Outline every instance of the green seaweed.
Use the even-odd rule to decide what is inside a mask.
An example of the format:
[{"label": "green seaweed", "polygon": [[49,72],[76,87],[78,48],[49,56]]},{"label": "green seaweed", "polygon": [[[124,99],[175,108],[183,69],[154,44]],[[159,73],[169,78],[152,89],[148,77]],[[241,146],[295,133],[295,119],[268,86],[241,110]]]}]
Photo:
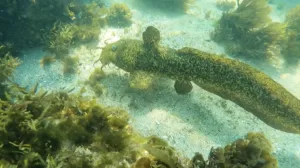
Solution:
[{"label": "green seaweed", "polygon": [[0,7],[2,9],[9,9],[3,11],[4,14],[0,16],[0,21],[1,25],[0,32],[0,42],[10,43],[19,50],[20,49],[25,49],[35,47],[42,47],[56,55],[57,58],[62,58],[67,55],[70,47],[77,44],[89,42],[97,39],[100,32],[100,28],[106,24],[106,20],[104,17],[108,11],[98,2],[88,3],[86,4],[79,0],[69,0],[65,1],[57,0],[36,0],[32,1],[30,0],[20,1],[7,1],[1,2]]},{"label": "green seaweed", "polygon": [[285,25],[281,23],[273,22],[269,16],[271,11],[271,7],[267,5],[267,0],[243,0],[236,10],[224,13],[216,25],[214,32],[213,31],[211,35],[213,40],[224,45],[225,49],[229,54],[242,57],[248,59],[257,59],[265,61],[269,61],[273,59],[272,58],[278,56],[270,51],[268,51],[277,46],[285,40]]},{"label": "green seaweed", "polygon": [[13,44],[19,49],[44,46],[47,42],[47,37],[51,29],[56,21],[67,23],[71,22],[73,16],[77,14],[77,13],[72,12],[70,6],[73,10],[75,5],[77,9],[83,5],[77,0],[64,1],[56,0],[33,0],[35,1],[28,0],[22,1],[16,0],[10,1],[4,0],[0,5],[1,9],[5,9],[1,15],[0,20],[1,26],[0,31],[3,37],[1,41],[8,42]]},{"label": "green seaweed", "polygon": [[289,11],[286,17],[285,23],[287,24],[287,28],[286,32],[287,40],[283,48],[283,50],[282,52],[284,57],[286,61],[287,66],[291,65],[292,66],[296,66],[300,59],[300,35],[299,31],[300,27],[300,13],[299,15],[300,9],[300,5],[297,5],[297,6]]},{"label": "green seaweed", "polygon": [[84,5],[78,12],[77,10],[79,16],[76,18],[74,18],[74,21],[70,23],[61,22],[61,21],[56,22],[51,30],[50,34],[48,37],[48,41],[46,44],[45,48],[51,52],[51,53],[55,54],[57,58],[62,59],[68,54],[69,48],[78,44],[85,43],[95,40],[97,40],[101,29],[106,23],[104,16],[107,12],[106,8],[98,6],[97,2],[92,2],[94,3]]},{"label": "green seaweed", "polygon": [[[37,85],[29,91],[23,89],[12,83],[6,90],[11,97],[14,97],[14,101],[0,101],[0,147],[1,145],[0,158],[6,161],[1,166],[5,164],[17,165],[21,167],[40,166],[44,167],[51,165],[55,167],[72,167],[77,164],[89,167],[93,167],[99,165],[106,165],[108,160],[112,160],[113,165],[117,165],[125,158],[129,158],[133,157],[134,153],[139,154],[137,150],[130,147],[131,143],[136,143],[137,138],[128,125],[129,116],[126,111],[118,108],[106,108],[98,104],[92,99],[87,100],[78,94],[69,94],[63,91],[50,93],[42,90],[38,90]],[[120,152],[115,156],[115,152]]]},{"label": "green seaweed", "polygon": [[270,142],[263,133],[249,132],[244,138],[238,139],[232,143],[227,145],[223,148],[220,147],[216,148],[212,148],[209,154],[208,160],[206,162],[201,153],[197,152],[191,160],[187,160],[181,157],[176,153],[175,149],[170,146],[163,140],[157,137],[149,137],[149,140],[142,146],[155,158],[147,157],[143,157],[139,159],[136,163],[135,168],[149,168],[155,166],[159,167],[178,168],[184,167],[189,168],[231,168],[235,167],[252,168],[277,168],[278,164],[276,158],[272,154],[272,146]]},{"label": "green seaweed", "polygon": [[63,60],[63,74],[72,74],[76,73],[78,65],[79,60],[78,56],[72,56],[74,57],[67,56],[69,57],[65,57]]},{"label": "green seaweed", "polygon": [[8,53],[6,50],[1,50],[2,46],[0,46],[0,55],[1,53],[0,62],[0,70],[1,68],[0,75],[0,99],[6,99],[5,93],[6,87],[6,85],[4,85],[4,82],[8,80],[12,75],[16,67],[21,63],[20,59],[12,57],[12,56],[9,51]]},{"label": "green seaweed", "polygon": [[116,27],[126,27],[131,25],[132,24],[131,17],[132,19],[132,14],[128,6],[124,3],[114,3],[109,9],[108,15],[106,17],[108,25]]},{"label": "green seaweed", "polygon": [[49,41],[47,45],[46,44],[46,49],[52,53],[56,55],[54,56],[59,59],[63,59],[68,53],[69,52],[69,48],[75,43],[75,34],[77,30],[77,28],[75,24],[64,24],[60,22],[56,22],[56,23],[52,29],[49,36]]},{"label": "green seaweed", "polygon": [[100,84],[101,80],[106,76],[105,72],[100,68],[95,68],[94,70],[89,77],[90,78],[86,81],[86,85],[87,83],[93,90],[96,94],[97,96],[101,96],[103,94],[104,90],[105,89],[103,85]]},{"label": "green seaweed", "polygon": [[143,146],[144,149],[148,151],[151,155],[155,157],[150,163],[151,167],[155,166],[159,167],[165,165],[170,168],[183,168],[184,161],[183,163],[184,158],[180,158],[174,147],[169,146],[167,142],[157,137],[153,136],[151,137],[149,137],[149,139]]},{"label": "green seaweed", "polygon": [[216,5],[217,8],[223,11],[228,11],[233,10],[236,6],[236,2],[232,0],[217,0]]},{"label": "green seaweed", "polygon": [[272,154],[272,148],[270,143],[265,136],[261,133],[255,133],[251,132],[246,135],[244,139],[239,139],[223,148],[215,148],[217,149],[212,148],[209,155],[207,168],[211,168],[222,167],[226,168],[229,167],[234,167],[236,166],[248,168],[277,168],[278,166],[277,160],[275,158]]},{"label": "green seaweed", "polygon": [[40,59],[39,63],[40,61],[40,66],[43,68],[47,67],[52,63],[56,61],[55,56],[49,55],[44,56],[42,59]]}]

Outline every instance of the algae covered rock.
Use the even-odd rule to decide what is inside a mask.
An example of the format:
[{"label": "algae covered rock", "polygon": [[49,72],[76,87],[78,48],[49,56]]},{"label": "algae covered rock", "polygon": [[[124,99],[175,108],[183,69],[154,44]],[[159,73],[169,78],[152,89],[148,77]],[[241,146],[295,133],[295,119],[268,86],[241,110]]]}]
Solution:
[{"label": "algae covered rock", "polygon": [[208,168],[216,168],[220,167],[227,168],[237,167],[242,168],[277,168],[278,166],[276,158],[272,154],[272,148],[271,144],[267,138],[261,133],[255,133],[251,132],[246,135],[244,139],[239,139],[223,148],[215,148],[217,149],[212,148],[209,157],[208,162]]},{"label": "algae covered rock", "polygon": [[151,154],[155,158],[151,161],[150,165],[154,166],[153,167],[157,166],[158,167],[162,166],[162,167],[166,166],[168,168],[183,168],[187,166],[188,165],[188,161],[183,158],[181,158],[174,148],[168,145],[168,143],[160,138],[155,136],[151,136],[147,142],[143,145],[143,148]]}]

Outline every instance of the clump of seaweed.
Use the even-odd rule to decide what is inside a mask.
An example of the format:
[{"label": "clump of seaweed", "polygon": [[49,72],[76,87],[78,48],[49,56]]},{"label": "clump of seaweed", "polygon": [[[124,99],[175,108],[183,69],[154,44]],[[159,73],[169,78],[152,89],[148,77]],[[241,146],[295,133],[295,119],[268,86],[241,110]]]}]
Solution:
[{"label": "clump of seaweed", "polygon": [[106,23],[106,21],[104,17],[107,13],[108,15],[108,9],[103,6],[102,6],[95,2],[91,2],[93,3],[86,4],[81,11],[79,16],[75,20],[76,24],[81,25],[89,25],[93,26],[100,27],[104,26]]},{"label": "clump of seaweed", "polygon": [[257,133],[249,132],[244,139],[239,139],[224,148],[215,148],[217,149],[212,148],[209,156],[207,168],[224,167],[236,167],[234,166],[249,168],[277,168],[278,166],[277,161],[273,155],[272,157],[272,148],[271,144],[267,138],[261,133]]},{"label": "clump of seaweed", "polygon": [[236,6],[236,1],[234,0],[218,0],[216,3],[216,7],[221,10],[227,12],[225,11],[229,11],[235,8]]},{"label": "clump of seaweed", "polygon": [[67,56],[69,57],[65,57],[62,61],[63,61],[63,74],[72,74],[76,73],[78,65],[79,59],[79,57],[77,56],[72,56],[74,57]]},{"label": "clump of seaweed", "polygon": [[100,29],[106,25],[106,21],[105,17],[108,12],[108,9],[103,6],[102,6],[95,2],[91,2],[93,3],[86,4],[82,9],[80,12],[80,14],[76,20],[75,19],[75,23],[78,27],[77,30],[75,34],[75,41],[84,42],[88,42],[90,41],[97,40],[100,33]]},{"label": "clump of seaweed", "polygon": [[180,156],[173,147],[169,146],[167,142],[158,137],[154,136],[150,136],[152,137],[149,137],[147,142],[143,145],[143,148],[149,152],[149,154],[153,156],[155,158],[147,160],[145,159],[142,160],[146,163],[143,164],[151,164],[146,166],[153,167],[159,167],[176,168],[180,168],[189,167],[189,160]]},{"label": "clump of seaweed", "polygon": [[134,163],[141,150],[136,147],[137,142],[142,141],[143,138],[135,134],[128,125],[129,116],[127,112],[121,109],[112,107],[107,108],[97,104],[95,99],[84,98],[79,94],[71,94],[65,91],[49,93],[41,89],[37,85],[29,91],[19,87],[15,84],[11,84],[6,90],[12,99],[5,101],[0,100],[0,149],[1,165],[9,165],[21,167],[30,167],[34,166],[51,167],[72,167],[80,165],[86,167],[103,167],[107,166],[118,167],[123,167]]},{"label": "clump of seaweed", "polygon": [[51,21],[57,21],[57,20],[65,22],[70,21],[75,14],[74,12],[76,12],[76,8],[80,8],[79,5],[82,5],[76,0],[63,1],[59,0],[33,0],[35,1],[30,1],[30,5],[28,7],[26,14],[27,17],[33,20],[40,21],[46,20]]},{"label": "clump of seaweed", "polygon": [[283,50],[282,52],[288,66],[289,65],[295,65],[299,62],[300,58],[300,35],[299,31],[300,27],[300,5],[297,5],[297,6],[289,11],[286,17],[285,23],[287,24],[286,34],[287,38],[287,40],[284,46],[283,45]]},{"label": "clump of seaweed", "polygon": [[242,167],[249,168],[277,168],[278,166],[277,161],[272,154],[272,148],[271,144],[267,138],[265,137],[263,133],[258,133],[250,132],[243,139],[239,139],[230,144],[223,148],[212,148],[207,161],[205,161],[201,153],[196,153],[194,157],[190,160],[182,157],[176,153],[175,149],[169,146],[167,142],[155,136],[149,137],[147,142],[143,145],[144,149],[148,151],[151,156],[146,157],[144,156],[137,160],[136,164],[136,168],[150,168],[154,166],[160,166],[170,168],[222,168]]},{"label": "clump of seaweed", "polygon": [[45,56],[39,61],[40,63],[40,65],[43,69],[44,68],[48,66],[52,63],[56,61],[55,56],[49,55]]},{"label": "clump of seaweed", "polygon": [[[15,48],[12,43],[2,43],[4,44],[0,43],[0,58],[2,58],[6,56],[7,55],[12,55],[14,56],[18,54],[18,52]],[[1,31],[0,33],[1,35]],[[0,41],[1,42],[1,39]]]},{"label": "clump of seaweed", "polygon": [[62,58],[67,55],[70,47],[80,43],[85,43],[97,39],[100,32],[100,28],[106,24],[106,20],[104,17],[108,12],[106,8],[104,8],[100,1],[91,3],[86,3],[80,0],[26,0],[24,1],[4,1],[0,3],[0,8],[4,9],[0,17],[0,42],[13,44],[18,49],[24,49],[35,47],[42,47],[49,51],[56,56],[56,58]]},{"label": "clump of seaweed", "polygon": [[3,83],[11,76],[15,69],[21,62],[18,58],[15,58],[11,56],[10,52],[8,52],[6,53],[1,51],[1,54],[5,54],[4,53],[6,54],[0,57],[0,70],[1,68],[0,75],[0,98],[4,98],[5,96],[4,97],[6,87]]},{"label": "clump of seaweed", "polygon": [[124,3],[114,3],[109,9],[109,11],[107,17],[106,17],[108,25],[116,27],[126,27],[131,25],[132,24],[131,17],[132,19],[132,14],[128,6]]},{"label": "clump of seaweed", "polygon": [[72,23],[68,23],[58,22],[55,23],[52,29],[49,37],[49,41],[46,45],[46,49],[57,56],[55,57],[61,59],[67,55],[71,46],[82,43],[86,43],[97,39],[100,32],[101,27],[103,27],[106,23],[104,16],[108,11],[103,7],[98,6],[97,2],[93,2],[82,7],[78,15]]},{"label": "clump of seaweed", "polygon": [[104,86],[100,84],[101,80],[106,76],[105,72],[100,68],[95,68],[94,70],[89,77],[88,81],[86,83],[90,86],[91,86],[93,90],[96,94],[97,96],[101,96],[103,94],[104,90]]},{"label": "clump of seaweed", "polygon": [[214,31],[212,34],[212,39],[215,41],[224,45],[227,52],[232,55],[255,59],[265,60],[269,61],[273,57],[276,55],[269,51],[274,48],[278,47],[279,44],[285,40],[285,25],[277,22],[273,22],[269,16],[272,7],[268,6],[267,0],[243,0],[236,10],[228,12],[223,13],[222,17],[217,23]]},{"label": "clump of seaweed", "polygon": [[3,41],[12,43],[19,49],[31,47],[37,47],[45,45],[47,41],[47,37],[53,25],[56,21],[67,23],[71,21],[73,16],[77,14],[78,10],[74,10],[80,8],[83,4],[76,0],[63,1],[59,0],[30,0],[20,1],[16,0],[14,1],[5,1],[1,2],[0,7],[1,9],[5,9],[1,15],[0,20],[1,25],[0,32],[1,32]]},{"label": "clump of seaweed", "polygon": [[56,58],[61,59],[65,57],[68,53],[69,51],[69,47],[74,44],[74,35],[76,31],[76,26],[73,24],[65,24],[58,22],[57,22],[52,29],[49,36],[49,41],[47,45],[46,44],[46,49],[48,50],[55,55]]}]

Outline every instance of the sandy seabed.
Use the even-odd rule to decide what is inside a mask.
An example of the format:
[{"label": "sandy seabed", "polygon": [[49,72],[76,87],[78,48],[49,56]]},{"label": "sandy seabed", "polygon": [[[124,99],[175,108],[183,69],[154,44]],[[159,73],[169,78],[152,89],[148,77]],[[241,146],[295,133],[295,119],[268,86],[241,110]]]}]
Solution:
[{"label": "sandy seabed", "polygon": [[[173,88],[173,81],[166,79],[160,80],[150,91],[142,91],[131,89],[128,83],[129,74],[110,64],[103,69],[108,74],[101,83],[105,88],[104,94],[98,98],[100,103],[109,106],[118,106],[127,110],[131,116],[131,123],[134,129],[145,136],[156,135],[166,140],[180,152],[187,157],[192,157],[195,152],[203,153],[206,158],[212,146],[213,147],[223,146],[253,131],[263,132],[271,141],[278,161],[281,168],[297,168],[300,164],[300,135],[291,134],[273,129],[248,112],[231,102],[223,99],[202,89],[195,85],[193,91],[187,95],[177,95]],[[192,47],[205,51],[219,54],[224,53],[224,49],[212,41],[209,35],[213,28],[214,22],[220,17],[222,12],[216,8],[214,0],[199,0],[189,9],[185,15],[174,15],[157,10],[137,8],[132,0],[123,0],[131,9],[133,13],[133,25],[127,29],[104,28],[99,36],[99,47],[104,46],[104,41],[112,42],[122,38],[128,38],[141,39],[141,34],[147,26],[155,26],[161,31],[162,45],[178,49],[185,46]],[[44,69],[39,66],[39,59],[48,54],[39,49],[24,51],[22,59],[23,63],[16,69],[15,80],[23,86],[30,86],[39,81],[41,87],[51,90],[55,90],[74,87],[79,90],[94,70],[93,63],[100,57],[101,49],[82,45],[72,49],[69,56],[79,56],[79,68],[77,74],[69,76],[62,75],[62,63],[58,61]],[[254,63],[249,61],[248,63],[263,71],[286,88],[297,97],[300,98],[300,68],[288,73],[280,72],[280,68],[274,68]],[[283,21],[284,11],[278,11],[274,10],[271,17],[275,20]],[[95,67],[101,67],[101,63],[97,63]],[[88,96],[94,92],[87,91]],[[209,13],[209,17],[205,14]]]}]

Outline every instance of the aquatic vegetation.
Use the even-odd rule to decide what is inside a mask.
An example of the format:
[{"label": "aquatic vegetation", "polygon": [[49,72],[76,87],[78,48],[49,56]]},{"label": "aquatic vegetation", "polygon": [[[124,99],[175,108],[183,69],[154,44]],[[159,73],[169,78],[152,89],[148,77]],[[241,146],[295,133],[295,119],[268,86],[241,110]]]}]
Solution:
[{"label": "aquatic vegetation", "polygon": [[55,56],[56,58],[61,59],[65,57],[68,53],[69,48],[73,43],[74,45],[74,41],[76,29],[76,25],[72,24],[64,24],[57,22],[52,29],[49,36],[49,41],[46,45],[47,50],[56,55]]},{"label": "aquatic vegetation", "polygon": [[132,21],[131,22],[132,14],[132,13],[129,8],[125,3],[114,3],[109,9],[108,15],[106,17],[108,25],[118,27],[126,27],[131,25]]},{"label": "aquatic vegetation", "polygon": [[[4,97],[6,86],[2,83],[4,82],[8,79],[9,79],[17,66],[22,62],[17,58],[12,57],[10,53],[8,52],[4,54],[6,55],[1,56],[0,59],[0,70],[1,68],[0,75],[0,98],[5,98],[5,95]],[[5,53],[1,51],[1,54],[3,54]]]},{"label": "aquatic vegetation", "polygon": [[[7,101],[0,101],[0,140],[1,148],[0,153],[1,159],[0,166],[9,165],[9,166],[28,167],[36,166],[47,167],[72,167],[76,166],[93,167],[129,167],[133,164],[137,168],[142,164],[146,166],[147,162],[157,166],[166,164],[172,167],[176,164],[176,166],[181,164],[179,161],[174,148],[170,147],[166,142],[156,137],[145,138],[133,132],[128,124],[129,116],[127,112],[121,109],[113,107],[104,107],[96,103],[95,99],[87,99],[79,94],[70,94],[64,91],[49,93],[40,89],[39,91],[37,84],[29,92],[19,87],[20,90],[7,90],[12,97],[17,96],[15,102]],[[145,155],[145,149],[149,151],[153,156]],[[10,88],[17,86],[13,84]],[[141,158],[146,158],[143,162]],[[167,156],[167,158],[162,157]]]},{"label": "aquatic vegetation", "polygon": [[6,56],[7,55],[12,55],[14,56],[18,54],[18,53],[14,47],[13,44],[9,43],[5,43],[5,44],[0,43],[0,58],[2,58]]},{"label": "aquatic vegetation", "polygon": [[46,46],[46,49],[50,51],[51,53],[55,54],[56,58],[61,59],[62,59],[68,54],[70,46],[75,46],[76,44],[88,42],[92,41],[97,39],[100,32],[100,28],[98,27],[92,27],[84,25],[79,25],[79,26],[73,23],[69,24],[67,24],[57,23],[53,28],[51,31],[51,35],[49,37],[49,41]]},{"label": "aquatic vegetation", "polygon": [[108,13],[108,9],[102,6],[99,6],[97,2],[93,2],[88,4],[82,7],[82,8],[78,15],[79,15],[78,18],[74,21],[77,27],[77,30],[74,35],[75,37],[75,41],[77,41],[80,43],[85,42],[89,42],[95,40],[97,40],[100,33],[101,28],[105,26],[107,24],[106,21],[105,17]]},{"label": "aquatic vegetation", "polygon": [[87,25],[100,28],[106,25],[106,22],[105,15],[107,15],[109,11],[108,9],[102,6],[99,6],[97,2],[91,2],[93,3],[86,4],[80,12],[78,17],[75,21],[77,25]]},{"label": "aquatic vegetation", "polygon": [[99,83],[106,75],[104,71],[100,68],[95,68],[94,70],[89,77],[88,83],[93,84]]},{"label": "aquatic vegetation", "polygon": [[[185,158],[181,158],[174,148],[170,146],[169,146],[167,142],[157,137],[153,136],[148,138],[150,139],[144,144],[143,143],[143,148],[149,152],[155,158],[152,160],[150,160],[150,166],[148,167],[155,167],[155,166],[159,167],[161,165],[159,164],[166,165],[170,168],[181,168],[188,167],[189,160]],[[148,161],[144,159],[144,161],[146,161],[147,162],[143,164],[149,163]]]},{"label": "aquatic vegetation", "polygon": [[206,168],[207,162],[204,160],[203,155],[198,152],[196,152],[191,161],[190,164],[192,168]]},{"label": "aquatic vegetation", "polygon": [[104,85],[103,87],[100,83],[102,79],[106,76],[105,72],[100,68],[95,68],[94,70],[89,77],[90,78],[86,81],[86,85],[87,83],[93,90],[96,94],[98,96],[102,95],[104,91]]},{"label": "aquatic vegetation", "polygon": [[161,139],[157,137],[149,137],[147,142],[142,146],[155,158],[149,157],[142,157],[136,161],[135,168],[149,168],[157,166],[165,165],[169,168],[220,168],[218,167],[227,168],[237,167],[254,168],[277,168],[278,164],[276,158],[272,154],[272,146],[270,142],[263,133],[250,132],[243,138],[238,139],[232,143],[227,145],[223,148],[220,147],[211,149],[207,162],[201,154],[197,152],[191,160],[182,157],[177,153],[175,149],[168,145],[168,143]]},{"label": "aquatic vegetation", "polygon": [[282,52],[287,64],[290,65],[295,65],[299,62],[300,58],[300,35],[299,31],[300,27],[300,5],[297,6],[289,11],[286,17],[286,21],[285,22],[287,25],[286,35],[287,37],[287,41],[283,47],[283,51]]},{"label": "aquatic vegetation", "polygon": [[79,94],[71,94],[64,91],[49,93],[38,88],[37,85],[29,91],[21,88],[12,90],[8,89],[17,86],[14,84],[6,90],[15,101],[0,101],[0,148],[1,166],[4,164],[18,165],[19,167],[30,166],[50,166],[59,167],[63,165],[66,167],[71,167],[78,164],[90,167],[96,167],[108,165],[120,165],[121,161],[126,165],[133,164],[134,160],[133,155],[139,155],[141,150],[131,146],[139,142],[144,138],[134,134],[128,124],[129,116],[127,112],[121,109],[112,107],[106,108],[96,103],[96,100],[84,98]]},{"label": "aquatic vegetation", "polygon": [[134,168],[151,168],[151,167],[150,163],[151,165],[151,160],[149,158],[145,157],[140,157],[142,158],[139,158],[136,162],[134,166]]},{"label": "aquatic vegetation", "polygon": [[29,1],[29,3],[30,3],[26,12],[26,16],[30,19],[32,20],[39,21],[47,20],[52,22],[53,24],[53,21],[63,21],[61,22],[71,21],[75,14],[76,9],[80,8],[79,4],[77,0],[64,1],[58,0],[35,0],[33,1]]},{"label": "aquatic vegetation", "polygon": [[101,96],[104,92],[105,88],[104,86],[98,83],[93,85],[92,84],[92,88],[95,93],[97,96]]},{"label": "aquatic vegetation", "polygon": [[278,166],[276,158],[272,154],[272,148],[271,144],[267,138],[261,133],[255,133],[251,132],[246,135],[244,139],[239,139],[223,148],[215,148],[217,149],[212,148],[209,155],[207,168],[226,167],[236,167],[234,166],[252,168],[256,167],[263,168],[277,168]]},{"label": "aquatic vegetation", "polygon": [[67,56],[69,57],[65,57],[63,60],[63,73],[66,74],[71,74],[76,73],[78,65],[79,57],[77,56],[72,56],[74,57]]},{"label": "aquatic vegetation", "polygon": [[223,11],[229,11],[235,8],[236,6],[236,1],[234,0],[218,0],[216,3],[217,8]]},{"label": "aquatic vegetation", "polygon": [[67,14],[71,12],[69,8],[72,3],[74,7],[75,6],[80,6],[77,0],[64,1],[58,0],[37,0],[33,1],[29,0],[21,1],[15,0],[13,1],[3,1],[0,5],[1,9],[5,9],[1,13],[0,21],[1,25],[0,31],[3,36],[3,41],[12,43],[19,49],[29,48],[34,47],[39,47],[45,45],[49,32],[51,28],[56,21],[65,22],[63,23],[69,22],[73,19]]},{"label": "aquatic vegetation", "polygon": [[49,55],[45,56],[38,62],[40,62],[40,66],[43,68],[50,65],[52,63],[56,61],[55,56]]},{"label": "aquatic vegetation", "polygon": [[[225,99],[230,100],[250,112],[270,126],[279,130],[292,133],[300,133],[300,125],[299,121],[300,117],[300,101],[283,87],[264,73],[256,69],[245,63],[218,55],[205,52],[195,49],[186,47],[178,50],[161,46],[157,46],[147,47],[143,41],[130,39],[121,39],[104,47],[99,60],[105,65],[112,63],[131,74],[137,72],[141,71],[149,73],[159,77],[166,77],[178,81],[191,81],[200,87]],[[157,49],[154,53],[152,49]]]},{"label": "aquatic vegetation", "polygon": [[[104,17],[107,11],[104,7],[100,7],[97,3],[86,4],[79,0],[39,0],[31,1],[14,1],[14,3],[13,14],[8,18],[0,21],[1,25],[0,32],[1,38],[3,41],[12,43],[19,49],[35,47],[42,47],[56,55],[58,59],[61,58],[68,53],[69,47],[80,43],[89,42],[98,38],[101,26],[104,26],[106,21]],[[9,1],[4,1],[3,9],[10,5]]]},{"label": "aquatic vegetation", "polygon": [[249,59],[258,59],[266,61],[270,61],[270,58],[277,56],[271,52],[269,52],[270,48],[275,47],[285,40],[285,25],[277,22],[273,22],[269,16],[271,11],[271,7],[267,5],[267,0],[243,0],[236,10],[224,13],[216,25],[215,29],[211,36],[213,40],[224,45],[225,49],[231,54]]},{"label": "aquatic vegetation", "polygon": [[77,44],[91,42],[89,41],[97,40],[100,33],[101,27],[105,26],[106,22],[104,17],[107,12],[106,8],[98,6],[97,2],[92,2],[94,3],[83,5],[85,6],[81,7],[77,17],[72,23],[56,22],[51,30],[50,35],[46,44],[46,49],[56,55],[56,58],[63,59],[68,53],[69,48]]}]

